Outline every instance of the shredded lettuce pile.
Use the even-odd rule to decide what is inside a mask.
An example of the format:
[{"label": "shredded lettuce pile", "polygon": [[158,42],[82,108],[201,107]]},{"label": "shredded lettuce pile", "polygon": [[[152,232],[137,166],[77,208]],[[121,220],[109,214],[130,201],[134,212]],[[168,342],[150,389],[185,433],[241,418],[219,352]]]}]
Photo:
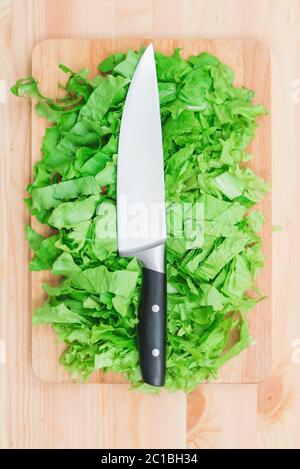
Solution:
[{"label": "shredded lettuce pile", "polygon": [[[262,297],[255,287],[255,275],[265,263],[259,233],[265,218],[258,209],[248,210],[260,201],[268,190],[268,185],[245,164],[251,157],[246,150],[254,136],[257,117],[266,114],[264,107],[252,104],[253,90],[233,86],[234,75],[232,69],[207,52],[184,59],[177,48],[170,57],[156,51],[156,61],[162,121],[166,195],[167,203],[183,202],[204,204],[204,244],[200,226],[198,235],[191,237],[188,228],[180,238],[170,235],[167,242],[168,314],[166,389],[190,391],[199,383],[216,376],[221,366],[251,343],[246,314]],[[130,50],[126,53],[113,54],[99,64],[97,75],[90,79],[88,69],[74,71],[63,65],[59,66],[69,77],[64,87],[64,97],[54,100],[42,95],[37,80],[32,77],[18,80],[12,88],[13,94],[37,98],[36,112],[53,124],[45,130],[41,148],[42,159],[34,166],[34,181],[28,186],[29,198],[25,200],[31,214],[42,224],[47,224],[54,230],[50,236],[44,237],[26,225],[26,236],[35,254],[29,265],[31,271],[48,270],[58,277],[56,283],[42,285],[48,296],[48,301],[34,312],[33,324],[51,324],[66,348],[60,360],[61,364],[75,376],[85,379],[95,370],[121,372],[134,387],[148,391],[154,390],[141,382],[136,339],[137,311],[141,282],[140,267],[136,259],[120,258],[117,251],[116,233],[108,239],[101,235],[108,216],[115,227],[116,174],[118,137],[123,106],[130,81],[142,52]],[[236,340],[232,343],[231,337],[233,330],[238,331]]]}]

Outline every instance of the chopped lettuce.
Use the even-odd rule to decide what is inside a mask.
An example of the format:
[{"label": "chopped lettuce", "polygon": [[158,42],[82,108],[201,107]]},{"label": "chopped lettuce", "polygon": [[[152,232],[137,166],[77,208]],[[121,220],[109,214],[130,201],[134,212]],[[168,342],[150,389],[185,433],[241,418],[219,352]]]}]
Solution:
[{"label": "chopped lettuce", "polygon": [[[251,343],[246,314],[261,298],[247,292],[255,290],[255,278],[264,261],[259,234],[264,222],[264,215],[257,209],[247,210],[263,199],[270,186],[244,164],[251,158],[246,149],[254,136],[258,116],[266,114],[264,107],[252,103],[254,93],[250,89],[233,87],[234,71],[207,52],[184,59],[177,48],[170,57],[156,51],[156,61],[163,135],[168,232],[167,250],[168,305],[167,328],[167,365],[166,388],[170,390],[182,389],[188,392],[199,383],[217,375],[219,368]],[[56,285],[45,284],[43,288],[48,296],[47,302],[36,310],[33,319],[34,324],[50,324],[67,347],[60,360],[67,370],[85,379],[95,370],[122,372],[133,387],[150,392],[154,390],[141,382],[136,338],[137,310],[141,285],[140,267],[136,259],[120,258],[117,251],[116,224],[116,175],[118,138],[123,107],[129,84],[142,51],[112,54],[98,65],[99,73],[90,80],[88,70],[73,71],[64,65],[59,66],[68,76],[64,97],[54,100],[42,95],[37,81],[32,77],[18,80],[11,90],[15,95],[34,97],[37,101],[36,111],[53,124],[45,130],[41,149],[42,157],[34,168],[34,179],[28,187],[29,196],[26,203],[32,215],[55,230],[53,234],[45,238],[27,226],[26,235],[34,254],[29,270],[50,270],[54,276],[60,276]],[[185,216],[185,225],[179,237],[173,224],[181,204],[190,204]],[[200,223],[195,209],[199,203],[203,209],[203,216]],[[236,339],[232,344],[232,331]]]}]

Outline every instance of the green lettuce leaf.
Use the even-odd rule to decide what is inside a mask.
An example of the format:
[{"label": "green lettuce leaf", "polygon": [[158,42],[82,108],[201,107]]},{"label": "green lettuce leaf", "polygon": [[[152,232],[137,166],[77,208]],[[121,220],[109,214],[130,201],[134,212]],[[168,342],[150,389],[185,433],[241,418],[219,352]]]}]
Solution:
[{"label": "green lettuce leaf", "polygon": [[[246,149],[254,137],[258,117],[267,114],[262,106],[253,104],[254,91],[241,87],[234,87],[234,70],[206,51],[185,60],[177,48],[171,56],[155,52],[162,124],[168,233],[167,246],[167,360],[166,389],[188,391],[202,382],[216,377],[221,366],[252,343],[246,315],[262,297],[255,284],[256,274],[264,265],[260,231],[265,220],[263,215],[255,206],[269,190],[269,184],[246,165],[252,157]],[[80,379],[86,379],[97,369],[122,373],[134,388],[147,392],[158,391],[142,382],[139,365],[136,334],[139,298],[142,279],[139,264],[135,258],[120,258],[117,249],[116,218],[116,177],[119,130],[124,103],[129,84],[144,49],[116,53],[106,58],[98,66],[99,73],[92,78],[88,69],[74,71],[61,63],[60,68],[67,76],[63,97],[51,99],[42,95],[37,81],[32,77],[18,80],[11,90],[15,95],[36,98],[38,115],[48,118],[52,125],[45,130],[41,148],[41,160],[34,166],[33,180],[27,188],[29,195],[25,202],[32,215],[55,231],[45,238],[27,225],[26,235],[34,255],[30,263],[30,270],[50,270],[57,282],[42,286],[48,297],[47,302],[35,310],[33,324],[51,324],[66,349],[59,360],[61,364]]]}]

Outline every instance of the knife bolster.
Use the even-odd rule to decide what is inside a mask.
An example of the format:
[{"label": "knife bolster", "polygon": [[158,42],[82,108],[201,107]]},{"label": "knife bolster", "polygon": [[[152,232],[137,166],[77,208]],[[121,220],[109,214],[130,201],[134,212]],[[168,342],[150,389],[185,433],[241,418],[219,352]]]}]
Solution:
[{"label": "knife bolster", "polygon": [[137,259],[141,262],[142,267],[161,273],[165,273],[165,244],[160,244],[160,245],[141,251],[137,252],[136,255]]}]

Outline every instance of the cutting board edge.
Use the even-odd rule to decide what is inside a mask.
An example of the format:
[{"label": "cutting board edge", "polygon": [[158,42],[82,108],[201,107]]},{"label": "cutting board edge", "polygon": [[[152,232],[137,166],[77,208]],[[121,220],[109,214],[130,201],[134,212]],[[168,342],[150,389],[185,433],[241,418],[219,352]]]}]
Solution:
[{"label": "cutting board edge", "polygon": [[180,42],[193,41],[205,41],[209,42],[220,43],[226,41],[226,43],[234,43],[242,45],[249,44],[256,44],[267,51],[270,59],[271,53],[271,47],[267,42],[260,39],[252,38],[241,39],[235,38],[229,38],[223,39],[211,37],[189,37],[181,38],[161,37],[149,38],[145,37],[141,38],[134,38],[126,36],[124,37],[113,38],[107,37],[99,37],[83,38],[77,37],[69,38],[65,37],[59,38],[48,38],[35,42],[32,48],[31,61],[31,65],[37,52],[39,48],[50,43],[68,42],[72,42],[76,41],[80,42],[101,41],[116,43],[123,40],[129,41],[138,40],[141,42],[145,42],[160,41],[167,40]]}]

